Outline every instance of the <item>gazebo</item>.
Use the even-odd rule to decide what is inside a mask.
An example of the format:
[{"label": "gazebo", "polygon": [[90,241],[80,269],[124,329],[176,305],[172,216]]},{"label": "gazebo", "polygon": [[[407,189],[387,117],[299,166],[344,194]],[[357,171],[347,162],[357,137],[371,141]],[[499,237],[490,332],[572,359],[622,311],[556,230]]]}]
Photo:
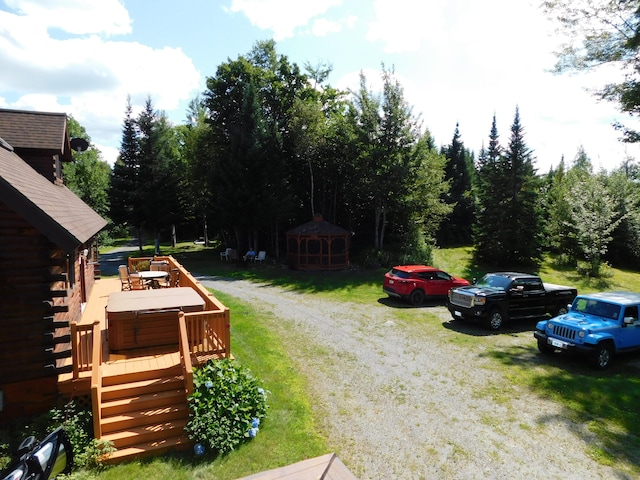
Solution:
[{"label": "gazebo", "polygon": [[351,235],[349,231],[334,225],[324,220],[321,214],[315,214],[313,220],[290,230],[286,232],[287,244],[287,255],[288,263],[291,268],[302,270],[342,270],[349,267],[349,241]]}]

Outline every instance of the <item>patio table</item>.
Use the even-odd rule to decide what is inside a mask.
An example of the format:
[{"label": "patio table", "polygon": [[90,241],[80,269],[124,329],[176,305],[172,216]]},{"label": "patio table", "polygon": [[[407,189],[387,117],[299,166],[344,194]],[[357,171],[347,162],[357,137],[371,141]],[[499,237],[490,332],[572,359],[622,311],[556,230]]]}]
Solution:
[{"label": "patio table", "polygon": [[159,288],[160,286],[158,282],[161,278],[165,278],[170,274],[167,271],[155,270],[152,271],[143,271],[137,272],[141,277],[144,280],[153,288]]},{"label": "patio table", "polygon": [[109,348],[113,351],[173,344],[178,344],[178,323],[177,319],[179,311],[189,312],[203,311],[205,303],[201,296],[193,289],[189,287],[177,287],[168,289],[154,290],[141,290],[114,292],[109,295],[106,310]]}]

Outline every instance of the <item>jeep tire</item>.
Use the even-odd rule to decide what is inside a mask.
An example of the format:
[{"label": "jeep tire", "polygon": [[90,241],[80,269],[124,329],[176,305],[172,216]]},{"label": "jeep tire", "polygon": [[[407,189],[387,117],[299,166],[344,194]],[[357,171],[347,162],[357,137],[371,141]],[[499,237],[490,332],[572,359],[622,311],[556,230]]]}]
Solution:
[{"label": "jeep tire", "polygon": [[555,348],[549,344],[547,340],[538,339],[537,341],[538,349],[542,354],[551,354],[555,352]]},{"label": "jeep tire", "polygon": [[613,354],[613,346],[608,342],[603,342],[596,345],[592,354],[591,361],[592,366],[597,369],[603,370],[609,367]]}]

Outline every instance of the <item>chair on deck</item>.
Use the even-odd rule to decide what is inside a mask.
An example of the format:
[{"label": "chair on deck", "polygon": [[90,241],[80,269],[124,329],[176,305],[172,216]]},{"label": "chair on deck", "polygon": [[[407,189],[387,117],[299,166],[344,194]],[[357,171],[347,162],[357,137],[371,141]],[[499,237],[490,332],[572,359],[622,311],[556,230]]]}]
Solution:
[{"label": "chair on deck", "polygon": [[126,265],[120,265],[118,269],[119,273],[119,277],[121,282],[121,289],[122,291],[127,290],[131,290],[131,286],[129,274],[128,269]]},{"label": "chair on deck", "polygon": [[231,248],[225,248],[227,249],[223,252],[220,252],[220,259],[228,261],[230,259],[230,255],[232,250]]},{"label": "chair on deck", "polygon": [[142,277],[137,273],[131,273],[129,276],[130,285],[130,289],[133,290],[143,290],[147,288],[147,287]]},{"label": "chair on deck", "polygon": [[170,288],[179,287],[180,271],[179,269],[175,268],[170,272],[170,273],[166,281],[162,286],[164,288]]},{"label": "chair on deck", "polygon": [[150,264],[150,271],[162,271],[169,272],[169,267],[170,269],[169,263],[166,261],[151,261]]},{"label": "chair on deck", "polygon": [[254,257],[254,262],[258,262],[262,263],[266,258],[266,251],[259,251],[257,256]]}]

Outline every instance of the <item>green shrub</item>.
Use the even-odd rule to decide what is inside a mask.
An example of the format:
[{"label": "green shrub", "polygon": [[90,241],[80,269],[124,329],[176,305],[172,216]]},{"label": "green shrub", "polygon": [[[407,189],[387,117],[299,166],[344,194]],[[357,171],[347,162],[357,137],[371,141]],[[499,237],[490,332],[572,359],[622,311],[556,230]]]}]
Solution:
[{"label": "green shrub", "polygon": [[105,453],[115,451],[110,442],[101,441],[93,439],[93,423],[91,410],[79,409],[73,401],[61,408],[53,408],[47,413],[23,420],[17,420],[5,426],[0,432],[0,470],[8,465],[19,444],[26,438],[32,435],[40,441],[58,427],[63,427],[71,443],[74,456],[74,468],[91,467],[99,466],[100,457]]},{"label": "green shrub", "polygon": [[211,451],[224,455],[237,447],[243,442],[253,437],[258,433],[260,423],[266,415],[267,407],[267,392],[261,388],[257,379],[251,375],[248,369],[233,360],[225,359],[221,360],[211,360],[201,368],[194,371],[194,392],[189,396],[190,418],[185,428],[189,438],[199,443],[196,447],[196,452],[201,453],[204,447],[208,447]]},{"label": "green shrub", "polygon": [[93,420],[91,411],[79,409],[73,401],[65,405],[64,409],[52,409],[47,416],[51,421],[52,424],[63,427],[73,447],[75,468],[89,467],[94,468],[100,466],[100,458],[103,454],[112,452],[115,450],[110,442],[93,439]]}]

